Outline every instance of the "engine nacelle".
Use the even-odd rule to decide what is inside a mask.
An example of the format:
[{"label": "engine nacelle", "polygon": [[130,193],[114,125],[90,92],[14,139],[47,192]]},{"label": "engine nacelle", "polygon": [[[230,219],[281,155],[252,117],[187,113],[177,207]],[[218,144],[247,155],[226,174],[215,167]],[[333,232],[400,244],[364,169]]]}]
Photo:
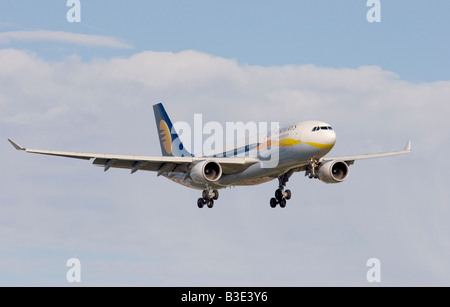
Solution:
[{"label": "engine nacelle", "polygon": [[329,161],[320,166],[317,172],[318,178],[322,181],[326,183],[337,183],[342,182],[346,180],[349,174],[349,168],[347,164],[343,161],[333,160],[335,161]]},{"label": "engine nacelle", "polygon": [[190,172],[190,176],[195,183],[201,184],[205,184],[216,181],[220,179],[222,175],[222,167],[217,163],[213,161],[201,161],[194,165]]}]

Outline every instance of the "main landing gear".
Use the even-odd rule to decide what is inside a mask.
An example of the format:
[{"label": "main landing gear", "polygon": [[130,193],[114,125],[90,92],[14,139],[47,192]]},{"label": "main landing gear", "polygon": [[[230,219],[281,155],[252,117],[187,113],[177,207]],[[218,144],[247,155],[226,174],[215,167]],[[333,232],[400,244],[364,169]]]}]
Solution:
[{"label": "main landing gear", "polygon": [[199,198],[197,202],[197,204],[199,208],[203,208],[205,204],[206,204],[208,208],[212,208],[214,205],[214,200],[216,200],[219,198],[219,194],[218,190],[211,190],[213,191],[208,190],[204,190],[202,193],[202,198]]},{"label": "main landing gear", "polygon": [[279,187],[275,192],[275,197],[270,199],[270,205],[273,209],[274,208],[279,204],[281,208],[285,208],[287,200],[291,199],[291,191],[287,189],[288,190],[284,190],[285,186],[288,181],[290,176],[292,175],[294,171],[290,170],[278,178],[279,182]]}]

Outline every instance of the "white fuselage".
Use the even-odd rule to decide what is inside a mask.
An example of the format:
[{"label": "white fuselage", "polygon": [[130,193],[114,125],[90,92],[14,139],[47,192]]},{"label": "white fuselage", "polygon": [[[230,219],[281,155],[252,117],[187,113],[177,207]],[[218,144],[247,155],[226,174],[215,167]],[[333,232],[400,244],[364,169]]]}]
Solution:
[{"label": "white fuselage", "polygon": [[[169,172],[162,175],[175,182],[191,188],[202,190],[206,188],[213,189],[221,189],[229,186],[248,185],[254,185],[266,182],[275,179],[289,170],[297,168],[308,164],[312,161],[316,161],[327,154],[333,147],[336,141],[336,134],[329,124],[318,121],[306,121],[290,125],[280,129],[275,141],[268,135],[269,142],[272,140],[269,151],[278,157],[276,165],[272,165],[269,167],[264,167],[263,163],[257,163],[238,173],[226,175],[225,173],[220,179],[215,182],[208,183],[207,185],[195,183],[186,173]],[[204,156],[205,160],[208,160],[208,156]],[[242,157],[242,152],[238,155]]]}]

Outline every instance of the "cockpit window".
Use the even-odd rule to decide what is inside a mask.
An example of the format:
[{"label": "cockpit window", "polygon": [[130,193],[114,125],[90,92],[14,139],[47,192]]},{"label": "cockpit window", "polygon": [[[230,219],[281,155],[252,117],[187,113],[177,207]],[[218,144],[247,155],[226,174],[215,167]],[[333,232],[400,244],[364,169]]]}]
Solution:
[{"label": "cockpit window", "polygon": [[312,131],[313,132],[321,130],[332,130],[334,129],[330,126],[317,126],[313,128]]}]

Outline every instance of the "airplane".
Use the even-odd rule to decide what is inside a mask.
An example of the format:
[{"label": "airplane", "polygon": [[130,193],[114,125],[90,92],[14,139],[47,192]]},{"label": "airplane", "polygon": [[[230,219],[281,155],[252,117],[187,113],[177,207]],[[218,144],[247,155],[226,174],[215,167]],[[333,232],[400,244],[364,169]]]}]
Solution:
[{"label": "airplane", "polygon": [[[243,186],[256,185],[278,179],[278,188],[270,201],[270,205],[273,209],[278,205],[283,209],[292,195],[291,191],[285,188],[290,177],[295,173],[304,171],[306,176],[312,179],[318,179],[326,184],[341,183],[349,177],[349,166],[358,160],[386,157],[407,154],[411,153],[411,140],[403,150],[371,154],[325,157],[334,146],[336,141],[336,134],[331,125],[320,121],[305,121],[278,128],[277,140],[272,140],[270,131],[265,143],[249,144],[242,148],[235,148],[230,151],[212,155],[193,156],[183,145],[180,138],[162,104],[158,102],[153,107],[162,156],[145,156],[71,152],[33,149],[25,148],[12,140],[8,139],[15,149],[31,153],[88,160],[94,159],[93,164],[104,168],[105,172],[112,168],[130,169],[132,174],[138,171],[152,171],[157,172],[157,176],[163,176],[179,184],[195,189],[202,190],[202,195],[197,201],[197,206],[202,209],[205,205],[211,209],[219,196],[218,190],[233,186]],[[278,162],[275,167],[262,167],[261,158],[253,156],[242,156],[242,150],[247,152],[263,146],[267,147],[271,150],[277,150]]]}]

